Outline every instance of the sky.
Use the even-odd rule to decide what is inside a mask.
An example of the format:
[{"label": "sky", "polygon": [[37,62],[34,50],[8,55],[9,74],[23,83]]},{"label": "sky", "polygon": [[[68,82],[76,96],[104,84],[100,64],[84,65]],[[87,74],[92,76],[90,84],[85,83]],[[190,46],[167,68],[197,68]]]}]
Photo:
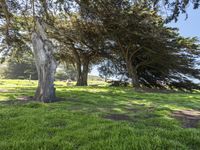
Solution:
[{"label": "sky", "polygon": [[177,22],[174,22],[174,21],[168,24],[168,26],[175,27],[179,28],[179,32],[182,36],[189,37],[193,37],[195,36],[199,38],[200,40],[200,9],[195,10],[190,7],[188,9],[188,17],[185,21],[185,14],[181,14],[179,17],[179,18]]},{"label": "sky", "polygon": [[[192,6],[189,6],[187,10],[188,16],[187,20],[185,14],[180,14],[180,15],[177,22],[173,21],[167,24],[167,26],[174,27],[178,28],[179,30],[180,35],[184,36],[185,37],[198,37],[200,41],[200,8],[196,10],[193,9]],[[98,71],[97,70],[97,66],[94,66],[91,72],[90,71],[90,75],[99,75]]]}]

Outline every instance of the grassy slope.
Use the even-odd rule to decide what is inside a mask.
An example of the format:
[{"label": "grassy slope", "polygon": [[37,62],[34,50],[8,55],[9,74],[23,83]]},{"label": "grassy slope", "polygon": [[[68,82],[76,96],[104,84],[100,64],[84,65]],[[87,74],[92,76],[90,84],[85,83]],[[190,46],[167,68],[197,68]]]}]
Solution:
[{"label": "grassy slope", "polygon": [[[191,109],[200,110],[200,93],[188,94],[174,93],[170,94],[148,93],[139,93],[135,92],[130,88],[87,87],[66,87],[64,83],[57,83],[57,96],[63,98],[63,101],[49,104],[45,104],[36,102],[20,102],[14,99],[20,96],[33,95],[36,86],[35,82],[7,80],[0,80],[0,149],[4,150],[9,149],[23,150],[49,149],[47,150],[75,149],[94,150],[111,149],[115,150],[128,149],[126,150],[135,149],[141,150],[156,149],[200,149],[200,125],[196,128],[182,128],[181,122],[171,117],[172,111],[182,109]],[[129,120],[125,121],[115,121],[104,118],[109,114],[125,114],[129,116]]]}]

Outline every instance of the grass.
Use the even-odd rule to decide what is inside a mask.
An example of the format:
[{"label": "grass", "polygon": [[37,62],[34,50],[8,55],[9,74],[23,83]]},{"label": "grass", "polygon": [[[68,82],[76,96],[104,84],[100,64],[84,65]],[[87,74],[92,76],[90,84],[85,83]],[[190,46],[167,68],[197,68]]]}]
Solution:
[{"label": "grass", "polygon": [[133,150],[170,149],[178,149],[182,150],[187,149],[199,150],[200,146],[200,123],[194,128],[184,128],[182,120],[172,117],[173,112],[179,110],[193,110],[200,111],[200,93],[142,93],[136,92],[130,88],[118,88],[103,86],[97,87],[93,86],[87,87],[67,87],[65,83],[61,82],[56,82],[57,91],[57,95],[62,101],[46,104],[32,101],[28,102],[17,100],[20,97],[33,95],[37,84],[36,82],[32,82],[19,80],[0,80],[0,150],[12,149],[21,150],[75,150],[128,150],[135,149]]}]

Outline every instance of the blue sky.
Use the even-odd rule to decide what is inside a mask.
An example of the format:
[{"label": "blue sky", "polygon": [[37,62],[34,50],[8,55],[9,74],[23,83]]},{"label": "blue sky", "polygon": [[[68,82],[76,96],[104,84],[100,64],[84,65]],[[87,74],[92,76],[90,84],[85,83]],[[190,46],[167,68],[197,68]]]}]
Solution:
[{"label": "blue sky", "polygon": [[[188,14],[188,18],[186,20],[186,15],[184,14],[180,14],[180,15],[177,22],[172,21],[171,23],[167,24],[167,26],[175,27],[179,29],[180,36],[181,35],[185,37],[198,37],[200,41],[200,8],[196,10],[193,10],[191,5],[187,10]],[[93,75],[97,75],[99,74],[97,70],[97,68],[95,65],[94,68],[92,70],[90,74]]]},{"label": "blue sky", "polygon": [[168,26],[180,28],[179,29],[180,34],[186,37],[196,36],[197,37],[200,39],[200,9],[194,10],[193,11],[192,7],[189,7],[187,11],[188,11],[188,17],[185,21],[185,14],[181,14],[179,17],[178,21],[175,23],[174,21],[168,24]]}]

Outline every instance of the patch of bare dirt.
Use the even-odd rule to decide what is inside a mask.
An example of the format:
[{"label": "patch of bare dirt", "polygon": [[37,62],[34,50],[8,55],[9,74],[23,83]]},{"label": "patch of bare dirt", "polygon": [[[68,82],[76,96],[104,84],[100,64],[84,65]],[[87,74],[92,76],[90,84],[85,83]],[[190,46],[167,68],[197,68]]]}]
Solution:
[{"label": "patch of bare dirt", "polygon": [[7,105],[13,105],[20,104],[24,104],[30,101],[15,100],[7,100],[5,101],[1,101],[0,104]]},{"label": "patch of bare dirt", "polygon": [[182,124],[183,122],[183,127],[188,128],[195,128],[197,127],[200,120],[200,111],[192,110],[179,110],[181,111],[177,111],[173,112],[172,116],[175,118],[179,120],[181,120]]},{"label": "patch of bare dirt", "polygon": [[109,114],[105,116],[104,117],[104,118],[117,121],[131,121],[131,119],[128,115],[122,114]]},{"label": "patch of bare dirt", "polygon": [[0,93],[4,93],[9,92],[7,89],[0,89]]},{"label": "patch of bare dirt", "polygon": [[17,100],[9,100],[1,101],[0,104],[11,105],[19,104],[23,104],[31,101],[32,99],[33,101],[33,97],[31,96],[21,96],[19,97],[15,99]]},{"label": "patch of bare dirt", "polygon": [[17,100],[25,101],[29,101],[33,99],[33,97],[31,96],[19,96],[21,97],[17,97]]},{"label": "patch of bare dirt", "polygon": [[133,100],[144,100],[144,98],[132,97]]},{"label": "patch of bare dirt", "polygon": [[135,113],[141,111],[140,109],[136,108],[126,108],[127,111],[130,111]]},{"label": "patch of bare dirt", "polygon": [[[152,112],[155,110],[155,107],[151,107],[153,106],[149,107],[145,108],[146,107],[142,108],[144,107],[138,108],[131,108],[133,107],[126,108],[127,111],[134,112],[135,113],[143,111]],[[142,106],[143,106],[143,105],[142,104]]]},{"label": "patch of bare dirt", "polygon": [[143,93],[143,92],[152,93],[176,93],[176,91],[175,90],[161,89],[152,88],[142,87],[144,88],[135,89],[135,91]]}]

